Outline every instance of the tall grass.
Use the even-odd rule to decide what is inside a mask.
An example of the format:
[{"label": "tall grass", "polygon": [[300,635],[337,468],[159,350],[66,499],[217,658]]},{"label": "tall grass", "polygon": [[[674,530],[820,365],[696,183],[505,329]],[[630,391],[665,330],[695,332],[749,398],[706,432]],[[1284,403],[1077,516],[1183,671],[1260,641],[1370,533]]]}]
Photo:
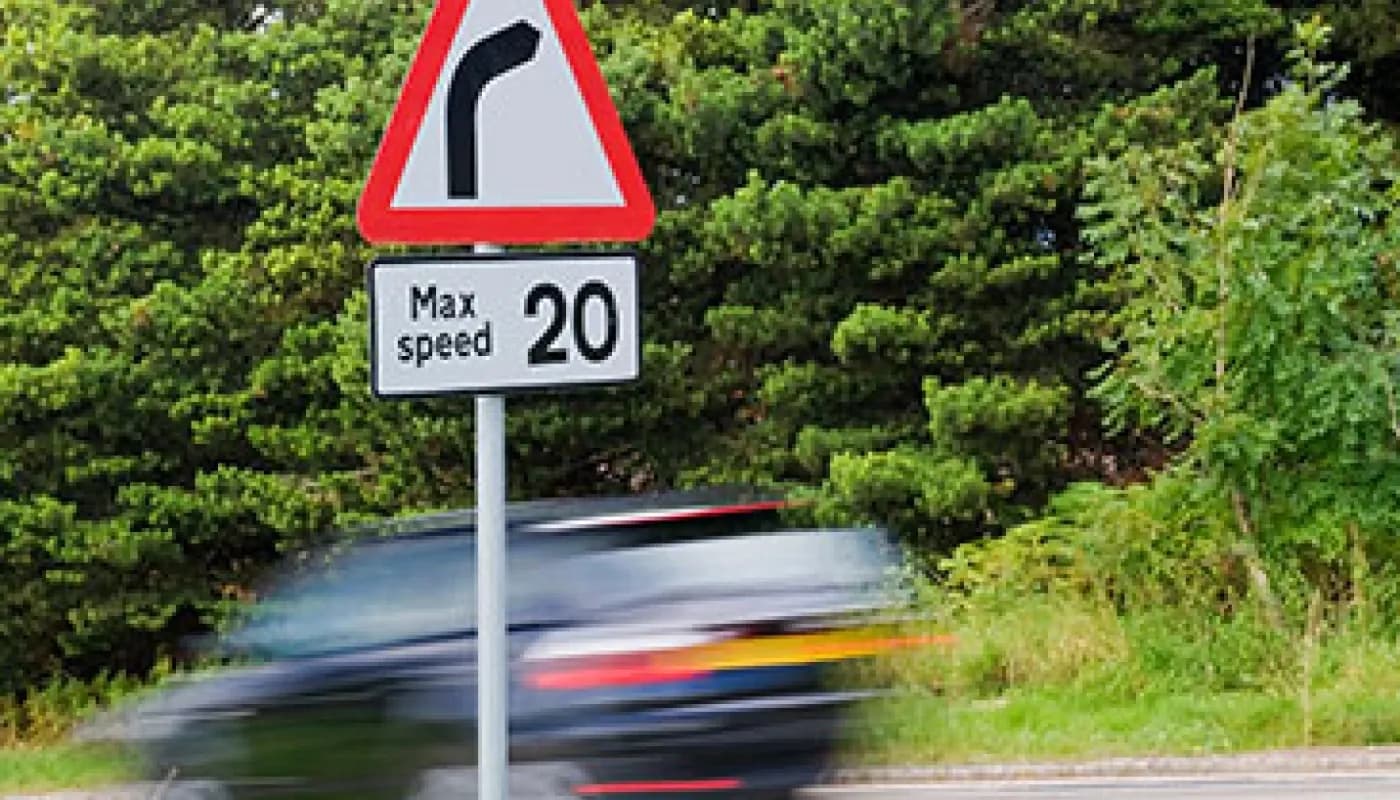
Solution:
[{"label": "tall grass", "polygon": [[[1240,553],[1228,509],[1212,503],[1193,483],[1160,476],[1153,484],[1124,490],[1080,486],[1060,498],[1050,514],[1001,538],[964,547],[943,563],[936,580],[915,580],[920,634],[953,634],[957,646],[902,653],[878,663],[878,679],[895,687],[898,701],[879,706],[867,727],[866,747],[907,760],[1211,751],[1257,747],[1400,742],[1400,572],[1386,545],[1351,531],[1353,545],[1323,557],[1302,547],[1263,553],[1271,594],[1263,599]],[[944,733],[952,725],[967,736],[956,742]]]},{"label": "tall grass", "polygon": [[80,722],[145,688],[169,674],[169,664],[161,664],[151,678],[141,679],[124,675],[99,674],[95,679],[85,681],[68,677],[59,677],[20,696],[0,696],[0,749],[9,749],[52,745],[63,741]]},{"label": "tall grass", "polygon": [[[130,755],[118,749],[107,747],[59,745],[47,747],[28,747],[17,749],[0,749],[0,796],[8,796],[14,793],[29,793],[109,786],[132,780],[135,772]],[[88,796],[97,797],[102,796],[95,793]]]}]

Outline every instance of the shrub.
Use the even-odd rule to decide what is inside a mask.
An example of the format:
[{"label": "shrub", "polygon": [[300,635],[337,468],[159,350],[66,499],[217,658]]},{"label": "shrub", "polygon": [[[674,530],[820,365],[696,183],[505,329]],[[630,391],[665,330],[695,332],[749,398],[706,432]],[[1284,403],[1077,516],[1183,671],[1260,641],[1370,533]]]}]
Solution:
[{"label": "shrub", "polygon": [[88,681],[67,677],[57,678],[40,687],[21,695],[0,696],[0,749],[24,745],[44,745],[56,743],[66,737],[79,722],[148,686],[170,672],[169,662],[162,662],[151,679],[144,680],[121,674],[103,673]]}]

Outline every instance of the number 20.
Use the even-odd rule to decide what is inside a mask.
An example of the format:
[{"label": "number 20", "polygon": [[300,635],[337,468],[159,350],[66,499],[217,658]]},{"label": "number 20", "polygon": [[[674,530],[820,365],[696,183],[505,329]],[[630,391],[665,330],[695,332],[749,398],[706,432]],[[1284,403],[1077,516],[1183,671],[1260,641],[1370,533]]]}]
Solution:
[{"label": "number 20", "polygon": [[[616,349],[619,336],[619,321],[616,299],[610,288],[600,281],[593,280],[583,284],[576,293],[573,302],[572,318],[573,338],[578,352],[590,363],[600,363],[612,356]],[[555,346],[568,321],[568,301],[562,289],[554,283],[539,283],[530,289],[525,299],[524,313],[529,317],[539,317],[543,303],[551,306],[548,324],[528,351],[528,364],[533,367],[568,362],[568,352],[563,348]],[[602,341],[597,343],[591,341],[585,325],[589,303],[595,301],[601,303],[605,315],[606,327]]]}]

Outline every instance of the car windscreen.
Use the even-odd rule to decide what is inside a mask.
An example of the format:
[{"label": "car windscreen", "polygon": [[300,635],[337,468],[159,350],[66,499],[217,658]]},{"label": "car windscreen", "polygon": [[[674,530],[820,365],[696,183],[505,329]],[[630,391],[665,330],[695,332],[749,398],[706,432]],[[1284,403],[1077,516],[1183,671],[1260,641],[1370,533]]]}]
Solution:
[{"label": "car windscreen", "polygon": [[[467,536],[443,536],[362,544],[329,559],[314,571],[300,573],[276,582],[242,628],[226,638],[233,647],[267,657],[295,657],[454,634],[475,629],[475,541]],[[513,542],[509,550],[508,604],[513,622],[547,618],[558,609],[560,602],[548,573],[580,549],[562,542]]]}]

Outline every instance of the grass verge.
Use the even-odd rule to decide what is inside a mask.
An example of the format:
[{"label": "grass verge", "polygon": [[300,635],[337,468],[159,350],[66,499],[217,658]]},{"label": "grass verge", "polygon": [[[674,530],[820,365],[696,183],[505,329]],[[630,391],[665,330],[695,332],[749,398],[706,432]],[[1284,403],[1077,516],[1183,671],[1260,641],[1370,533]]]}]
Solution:
[{"label": "grass verge", "polygon": [[965,545],[938,564],[938,581],[912,575],[910,619],[914,634],[947,634],[952,646],[892,653],[855,676],[895,690],[891,697],[868,706],[856,731],[854,757],[865,764],[918,764],[1047,761],[1126,756],[1211,754],[1313,746],[1400,744],[1400,553],[1391,534],[1366,533],[1356,524],[1275,532],[1266,552],[1252,529],[1240,532],[1238,517],[1215,491],[1186,473],[1162,473],[1150,484],[1121,490],[1079,485],[1057,497],[1048,515],[996,538]]},{"label": "grass verge", "polygon": [[921,765],[1063,761],[1126,756],[1219,754],[1318,745],[1365,745],[1400,741],[1400,696],[1323,694],[1315,700],[1311,733],[1305,729],[1304,715],[1296,698],[1261,692],[1157,693],[1132,698],[1088,693],[1083,688],[1049,687],[1013,691],[1000,697],[977,699],[904,691],[862,708],[854,733],[852,760],[865,765]]},{"label": "grass verge", "polygon": [[123,782],[133,777],[134,769],[130,756],[117,748],[71,745],[54,745],[45,747],[0,749],[0,795],[21,792],[32,792],[64,789],[87,788]]},{"label": "grass verge", "polygon": [[1340,635],[1325,639],[1283,637],[1250,620],[1190,619],[1175,613],[1138,613],[1126,618],[1085,602],[1027,598],[1009,606],[958,615],[955,646],[910,653],[880,665],[878,679],[894,692],[863,707],[854,729],[852,758],[860,763],[918,765],[1073,760],[1123,756],[1214,754],[1312,746],[1355,746],[1400,743],[1400,643],[1383,636]]}]

